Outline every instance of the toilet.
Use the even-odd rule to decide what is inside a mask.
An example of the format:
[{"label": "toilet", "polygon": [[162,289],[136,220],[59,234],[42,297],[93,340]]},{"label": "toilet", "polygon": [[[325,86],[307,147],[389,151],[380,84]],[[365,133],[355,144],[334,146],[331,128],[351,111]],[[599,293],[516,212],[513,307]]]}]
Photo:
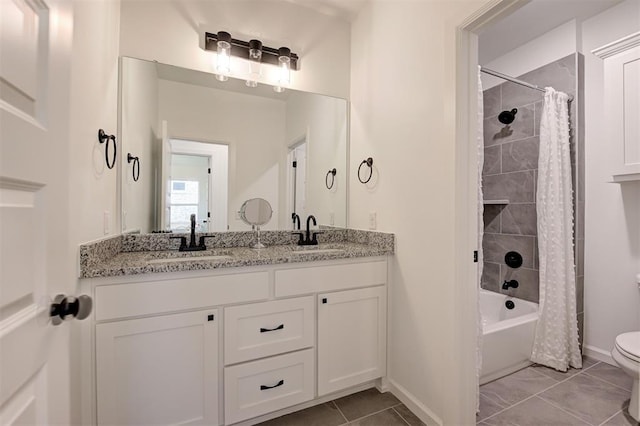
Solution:
[{"label": "toilet", "polygon": [[614,347],[611,353],[614,360],[626,374],[633,378],[633,384],[629,408],[628,409],[629,414],[637,421],[640,421],[640,397],[639,390],[640,368],[640,331],[619,334],[616,338]]}]

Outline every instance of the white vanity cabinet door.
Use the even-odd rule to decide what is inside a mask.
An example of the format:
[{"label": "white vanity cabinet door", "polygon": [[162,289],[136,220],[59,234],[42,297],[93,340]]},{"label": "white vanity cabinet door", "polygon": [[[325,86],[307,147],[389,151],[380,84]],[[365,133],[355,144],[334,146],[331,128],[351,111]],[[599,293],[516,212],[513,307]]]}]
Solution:
[{"label": "white vanity cabinet door", "polygon": [[219,425],[218,374],[218,312],[215,308],[201,311],[99,324],[96,328],[97,416],[99,425],[202,424]]},{"label": "white vanity cabinet door", "polygon": [[321,294],[317,295],[318,320],[318,395],[321,396],[381,377],[386,374],[386,286],[376,287]]}]

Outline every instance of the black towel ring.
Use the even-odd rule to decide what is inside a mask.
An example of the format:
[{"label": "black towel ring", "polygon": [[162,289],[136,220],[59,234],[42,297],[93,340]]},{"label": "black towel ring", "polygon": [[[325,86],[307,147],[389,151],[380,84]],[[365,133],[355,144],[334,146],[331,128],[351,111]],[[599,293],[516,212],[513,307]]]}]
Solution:
[{"label": "black towel ring", "polygon": [[132,173],[133,175],[133,180],[137,182],[139,178],[140,170],[140,166],[139,157],[135,157],[128,153],[127,156],[127,162],[130,163],[133,161]]},{"label": "black towel ring", "polygon": [[[335,176],[337,172],[336,168],[332,168],[334,169],[328,171],[325,178],[325,184],[328,190],[332,189],[335,180]],[[328,179],[329,181],[329,176],[331,176],[331,182],[329,185]]]},{"label": "black towel ring", "polygon": [[[117,151],[117,146],[116,139],[115,135],[107,135],[103,129],[99,129],[98,135],[98,139],[101,144],[106,142],[105,151],[105,159],[107,167],[111,169],[115,166]],[[113,142],[113,152],[112,161],[109,161],[109,148],[111,139]]]},{"label": "black towel ring", "polygon": [[[373,171],[372,167],[373,163],[373,159],[374,158],[370,157],[361,162],[358,169],[358,178],[361,183],[365,184],[369,182],[372,176]],[[370,170],[369,177],[365,180],[363,180],[360,175],[360,172],[363,165],[365,165],[366,164],[369,168],[369,172]]]}]

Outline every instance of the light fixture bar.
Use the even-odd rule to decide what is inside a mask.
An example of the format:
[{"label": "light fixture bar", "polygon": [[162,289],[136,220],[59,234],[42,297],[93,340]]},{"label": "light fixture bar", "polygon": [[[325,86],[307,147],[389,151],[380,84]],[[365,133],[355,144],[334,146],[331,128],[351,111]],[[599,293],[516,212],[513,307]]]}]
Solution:
[{"label": "light fixture bar", "polygon": [[[249,42],[232,38],[231,41],[231,55],[234,56],[249,60]],[[262,63],[278,66],[280,65],[278,58],[280,49],[262,46]],[[217,51],[217,34],[213,33],[205,32],[205,50],[210,51]],[[292,70],[298,70],[298,55],[294,53],[291,53],[290,68]]]}]

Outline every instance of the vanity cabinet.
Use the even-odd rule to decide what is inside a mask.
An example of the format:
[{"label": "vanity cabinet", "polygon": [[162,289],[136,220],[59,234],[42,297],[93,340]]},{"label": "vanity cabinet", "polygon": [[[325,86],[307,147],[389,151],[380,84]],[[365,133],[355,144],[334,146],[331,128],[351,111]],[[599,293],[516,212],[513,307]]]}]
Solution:
[{"label": "vanity cabinet", "polygon": [[97,324],[95,328],[97,401],[97,420],[99,425],[165,424],[198,424],[219,425],[218,393],[219,373],[218,356],[219,320],[217,308],[199,311]]},{"label": "vanity cabinet", "polygon": [[318,396],[324,395],[384,376],[386,371],[386,287],[378,286],[370,288],[319,294],[317,298],[318,320]]},{"label": "vanity cabinet", "polygon": [[83,281],[84,292],[93,294],[95,306],[91,321],[83,323],[85,350],[83,365],[92,365],[84,372],[91,378],[86,386],[84,423],[103,425],[128,424],[204,424],[211,425],[252,424],[297,406],[301,408],[362,389],[386,375],[386,327],[387,257],[370,258],[206,270],[88,279]]}]

